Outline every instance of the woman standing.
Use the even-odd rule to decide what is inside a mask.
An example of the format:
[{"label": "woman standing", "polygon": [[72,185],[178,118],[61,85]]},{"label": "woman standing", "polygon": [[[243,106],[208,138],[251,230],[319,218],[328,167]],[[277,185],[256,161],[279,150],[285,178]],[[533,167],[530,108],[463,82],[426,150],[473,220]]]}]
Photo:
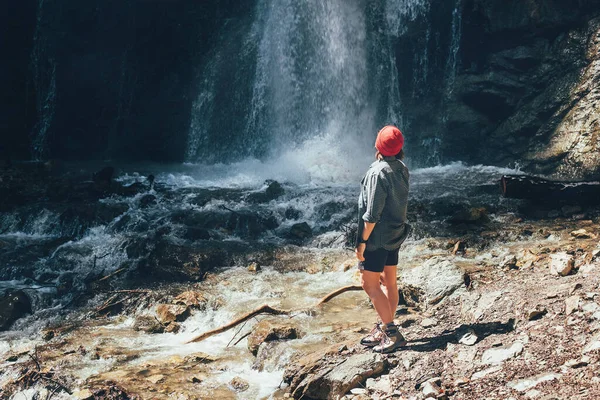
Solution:
[{"label": "woman standing", "polygon": [[361,285],[371,300],[380,319],[370,334],[361,340],[361,344],[373,348],[375,352],[390,353],[407,343],[393,321],[399,298],[396,278],[399,248],[409,234],[410,227],[407,223],[407,205],[409,185],[409,172],[402,160],[404,155],[403,150],[404,138],[400,130],[394,126],[386,126],[378,132],[375,146],[377,150],[376,160],[369,168],[361,182],[361,189],[359,199],[359,219],[356,252],[361,273]]}]

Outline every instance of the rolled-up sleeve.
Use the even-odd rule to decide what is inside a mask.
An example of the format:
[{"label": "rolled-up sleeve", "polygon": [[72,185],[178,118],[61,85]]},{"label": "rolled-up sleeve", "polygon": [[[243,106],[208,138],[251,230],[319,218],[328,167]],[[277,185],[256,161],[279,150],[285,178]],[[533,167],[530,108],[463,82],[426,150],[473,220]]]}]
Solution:
[{"label": "rolled-up sleeve", "polygon": [[365,178],[364,186],[364,191],[366,203],[365,213],[361,216],[363,220],[370,223],[377,223],[379,220],[383,211],[387,195],[387,189],[383,177],[379,174],[371,174]]}]

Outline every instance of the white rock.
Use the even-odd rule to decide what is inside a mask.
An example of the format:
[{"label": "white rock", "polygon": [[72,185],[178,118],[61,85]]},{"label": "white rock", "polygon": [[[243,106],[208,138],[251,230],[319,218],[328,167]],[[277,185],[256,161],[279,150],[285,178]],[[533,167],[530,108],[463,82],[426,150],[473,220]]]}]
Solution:
[{"label": "white rock", "polygon": [[368,393],[367,389],[361,388],[353,388],[355,389],[351,389],[350,392],[355,395],[359,395],[364,394],[366,395]]},{"label": "white rock", "polygon": [[432,318],[426,318],[421,321],[420,325],[425,328],[429,328],[437,325],[438,324],[437,320],[436,320]]},{"label": "white rock", "polygon": [[441,389],[435,382],[431,381],[426,381],[422,386],[422,392],[425,398],[425,399],[432,398],[437,398],[437,397],[442,391]]},{"label": "white rock", "polygon": [[577,295],[576,295],[568,297],[565,301],[565,311],[568,316],[579,309],[580,297]]},{"label": "white rock", "polygon": [[450,295],[460,288],[464,286],[464,275],[461,269],[447,260],[444,260],[438,257],[433,257],[421,265],[410,269],[403,269],[399,271],[401,283],[405,284],[415,286],[423,290],[429,304],[434,304],[440,301],[445,297]]},{"label": "white rock", "polygon": [[570,368],[574,368],[574,369],[586,366],[590,363],[591,359],[587,356],[582,356],[579,360],[573,359],[568,361],[563,365]]},{"label": "white rock", "polygon": [[473,374],[471,378],[471,381],[475,381],[483,378],[491,374],[498,372],[502,370],[502,366],[496,366],[490,368],[479,371]]},{"label": "white rock", "polygon": [[578,272],[580,274],[588,274],[595,271],[595,265],[591,264],[585,264],[581,266],[580,265]]},{"label": "white rock", "polygon": [[542,393],[542,392],[536,389],[532,389],[525,393],[525,397],[530,398],[535,398],[539,397]]},{"label": "white rock", "polygon": [[583,352],[584,354],[590,352],[600,349],[600,335],[596,337],[584,348]]},{"label": "white rock", "polygon": [[499,364],[511,358],[515,357],[519,355],[523,352],[524,347],[523,343],[517,341],[509,347],[492,348],[485,351],[482,356],[482,363],[487,364]]},{"label": "white rock", "polygon": [[84,390],[79,390],[74,392],[73,395],[78,399],[82,400],[86,400],[93,399],[94,397],[93,393],[88,389],[82,389]]},{"label": "white rock", "polygon": [[377,380],[369,378],[366,383],[366,387],[371,390],[378,391],[386,393],[390,393],[393,391],[389,375],[383,375]]},{"label": "white rock", "polygon": [[414,365],[416,361],[415,358],[409,356],[409,357],[404,358],[402,361],[402,363],[404,367],[407,371]]},{"label": "white rock", "polygon": [[477,306],[473,313],[473,317],[475,321],[479,320],[483,316],[487,310],[491,308],[494,304],[502,295],[504,291],[495,291],[491,292],[484,292],[477,303]]},{"label": "white rock", "polygon": [[593,302],[587,302],[581,307],[582,311],[589,313],[594,313],[600,311],[600,307],[597,303]]},{"label": "white rock", "polygon": [[550,270],[551,274],[555,275],[564,276],[568,275],[574,267],[574,257],[564,252],[551,255],[551,259]]},{"label": "white rock", "polygon": [[545,382],[552,381],[560,378],[562,375],[555,373],[546,373],[542,374],[528,378],[512,381],[507,384],[507,386],[517,391],[521,392],[525,392],[535,387],[540,383]]}]

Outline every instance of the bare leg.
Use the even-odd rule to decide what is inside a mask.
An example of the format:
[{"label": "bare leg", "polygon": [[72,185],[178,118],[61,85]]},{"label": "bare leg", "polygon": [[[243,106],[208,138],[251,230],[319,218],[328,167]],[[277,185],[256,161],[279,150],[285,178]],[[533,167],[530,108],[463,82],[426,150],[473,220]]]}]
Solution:
[{"label": "bare leg", "polygon": [[392,312],[390,309],[390,303],[387,296],[384,293],[380,285],[380,273],[371,271],[361,270],[361,283],[363,288],[371,300],[380,318],[385,325],[393,321]]},{"label": "bare leg", "polygon": [[382,291],[386,296],[388,300],[391,313],[390,317],[392,321],[399,303],[399,298],[397,282],[397,266],[393,266],[385,266],[381,278]]}]

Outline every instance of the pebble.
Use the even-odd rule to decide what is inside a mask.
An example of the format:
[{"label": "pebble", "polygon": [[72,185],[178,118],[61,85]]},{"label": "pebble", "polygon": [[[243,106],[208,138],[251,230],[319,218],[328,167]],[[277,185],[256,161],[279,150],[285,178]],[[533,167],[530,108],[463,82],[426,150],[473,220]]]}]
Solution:
[{"label": "pebble", "polygon": [[237,392],[241,392],[245,391],[249,389],[249,383],[245,380],[239,377],[234,377],[229,383],[232,388]]},{"label": "pebble", "polygon": [[527,319],[530,321],[537,320],[541,318],[547,313],[547,309],[544,307],[538,305],[533,309],[528,311],[527,314]]},{"label": "pebble", "polygon": [[568,297],[565,301],[565,311],[567,315],[569,315],[578,310],[579,308],[580,297],[577,295],[576,295]]},{"label": "pebble", "polygon": [[425,328],[429,328],[437,325],[438,323],[435,319],[431,318],[426,318],[421,321],[420,325]]},{"label": "pebble", "polygon": [[367,394],[368,393],[367,389],[361,388],[353,388],[355,389],[351,389],[350,392],[355,395]]}]

